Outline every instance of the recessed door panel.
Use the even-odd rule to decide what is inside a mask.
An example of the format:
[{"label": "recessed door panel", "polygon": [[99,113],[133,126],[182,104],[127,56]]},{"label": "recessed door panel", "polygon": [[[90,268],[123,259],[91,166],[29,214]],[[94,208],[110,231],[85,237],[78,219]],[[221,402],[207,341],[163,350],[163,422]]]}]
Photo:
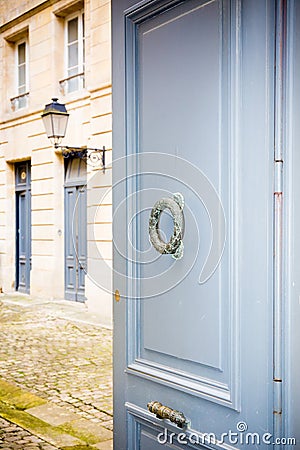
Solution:
[{"label": "recessed door panel", "polygon": [[74,221],[74,214],[76,202],[76,187],[65,188],[65,295],[67,299],[72,300],[76,300],[76,289],[77,285],[76,268],[76,221]]},{"label": "recessed door panel", "polygon": [[[230,259],[234,261],[228,250],[223,255],[222,264],[206,283],[199,284],[200,269],[208,255],[211,235],[209,217],[206,208],[195,191],[197,185],[189,177],[193,164],[200,169],[194,175],[208,177],[212,185],[221,193],[220,200],[224,208],[228,207],[229,199],[233,203],[235,198],[228,198],[233,182],[228,171],[228,162],[231,156],[228,150],[228,119],[224,113],[231,94],[228,83],[229,24],[230,11],[227,3],[221,11],[219,2],[186,2],[186,3],[139,25],[136,41],[138,56],[136,63],[139,67],[137,78],[138,84],[139,152],[153,152],[153,158],[161,174],[143,175],[138,186],[139,192],[138,196],[139,208],[148,213],[136,216],[135,225],[139,231],[139,242],[149,242],[148,231],[149,212],[157,199],[179,191],[185,199],[184,213],[185,217],[184,256],[179,262],[164,256],[159,257],[154,247],[139,255],[141,280],[151,279],[158,284],[156,295],[149,301],[142,301],[137,340],[140,344],[139,357],[146,361],[168,367],[164,377],[169,378],[169,367],[186,372],[186,385],[194,376],[200,383],[202,375],[214,385],[214,380],[228,384],[230,378],[235,381],[235,372],[228,346],[235,353],[234,341],[237,324],[234,319],[235,295],[229,291],[230,277],[229,267]],[[174,166],[172,179],[165,169],[166,161],[159,159],[162,150],[170,155],[169,164]],[[140,298],[148,298],[147,283],[140,282]],[[166,225],[165,233],[167,238],[172,234],[172,222]],[[164,332],[166,339],[153,332],[153,325]],[[142,159],[141,172],[147,172],[147,168]],[[160,225],[162,229],[165,214],[163,212]],[[226,398],[230,394],[226,386]],[[237,23],[232,23],[233,31]],[[198,342],[194,347],[190,342]]]},{"label": "recessed door panel", "polygon": [[[229,163],[236,149],[229,150],[228,119],[225,108],[234,101],[235,92],[231,92],[228,82],[229,65],[237,62],[228,59],[231,49],[230,28],[235,33],[238,21],[230,19],[230,5],[225,3],[222,10],[218,2],[190,1],[144,22],[137,28],[135,45],[137,54],[135,62],[137,91],[136,108],[139,120],[138,127],[139,169],[141,173],[132,196],[138,206],[132,222],[133,239],[137,250],[133,258],[140,265],[136,291],[141,300],[137,303],[133,301],[132,327],[136,328],[136,345],[129,366],[146,377],[152,374],[169,383],[171,375],[177,380],[177,389],[193,390],[195,394],[206,397],[210,393],[214,393],[214,400],[235,408],[238,404],[237,372],[238,360],[237,344],[236,295],[232,289],[233,281],[239,275],[233,252],[236,244],[232,238],[234,222],[228,213],[229,207],[234,215],[238,214],[233,171],[229,172]],[[149,241],[149,212],[157,199],[169,196],[179,191],[184,197],[185,234],[183,259],[176,261],[169,255],[159,255]],[[212,232],[226,233],[231,246],[222,251],[222,262],[205,283],[199,281],[201,271],[209,252]],[[219,198],[221,211],[227,219],[226,230],[217,230],[223,223],[210,224],[212,219],[198,189],[198,177],[206,177]],[[173,219],[163,211],[160,221],[160,229],[167,241],[172,234]],[[139,248],[138,243],[148,243],[150,248]],[[160,156],[163,150],[170,156]]]},{"label": "recessed door panel", "polygon": [[86,227],[87,221],[87,208],[86,193],[86,189],[84,186],[78,188],[77,196],[78,224],[78,280],[78,291],[80,295],[84,297],[85,287],[86,261],[87,255],[87,231]]},{"label": "recessed door panel", "polygon": [[86,262],[86,252],[87,240],[86,233],[86,191],[85,186],[71,186],[65,188],[65,293],[66,299],[77,301],[85,301],[85,284]]}]

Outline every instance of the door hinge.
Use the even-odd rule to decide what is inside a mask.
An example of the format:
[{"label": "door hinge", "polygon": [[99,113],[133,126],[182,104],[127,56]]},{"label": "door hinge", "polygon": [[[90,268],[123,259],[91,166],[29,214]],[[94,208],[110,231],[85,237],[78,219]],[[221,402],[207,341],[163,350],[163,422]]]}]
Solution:
[{"label": "door hinge", "polygon": [[282,380],[280,379],[275,379],[273,380],[274,384],[274,388],[273,386],[274,392],[274,406],[273,413],[276,414],[282,414]]},{"label": "door hinge", "polygon": [[283,161],[281,160],[276,160],[275,162],[274,181],[274,194],[282,194],[283,192]]}]

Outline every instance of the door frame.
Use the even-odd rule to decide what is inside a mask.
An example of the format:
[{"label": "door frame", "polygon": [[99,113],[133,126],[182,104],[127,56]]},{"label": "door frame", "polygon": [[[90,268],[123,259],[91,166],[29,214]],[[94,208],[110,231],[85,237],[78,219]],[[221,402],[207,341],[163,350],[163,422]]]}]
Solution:
[{"label": "door frame", "polygon": [[283,46],[278,41],[277,52],[278,69],[277,96],[282,98],[281,108],[277,112],[278,117],[277,142],[276,152],[278,160],[278,172],[281,172],[281,185],[277,184],[277,196],[281,196],[281,208],[278,212],[278,241],[282,241],[282,253],[277,255],[278,263],[278,299],[282,300],[276,302],[277,310],[277,349],[282,355],[282,359],[278,360],[277,370],[282,377],[282,382],[278,381],[278,386],[274,396],[279,392],[279,398],[282,402],[282,412],[277,419],[279,428],[284,436],[296,438],[297,446],[287,445],[282,449],[293,450],[299,446],[300,440],[299,420],[300,416],[300,306],[300,233],[300,179],[299,175],[300,159],[299,147],[300,143],[300,129],[299,125],[300,111],[300,81],[299,77],[300,69],[300,3],[296,0],[278,0],[278,29],[282,34]]},{"label": "door frame", "polygon": [[[30,287],[31,255],[31,160],[26,161],[15,164],[15,188],[16,210],[16,224],[15,233],[16,239],[15,276],[15,290],[23,293],[30,294]],[[25,196],[25,203],[26,215],[25,219],[26,235],[26,248],[25,253],[26,257],[25,262],[25,286],[20,288],[20,247],[19,249],[20,241],[20,216],[19,199],[23,193]],[[23,181],[23,175],[25,169],[25,181]]]}]

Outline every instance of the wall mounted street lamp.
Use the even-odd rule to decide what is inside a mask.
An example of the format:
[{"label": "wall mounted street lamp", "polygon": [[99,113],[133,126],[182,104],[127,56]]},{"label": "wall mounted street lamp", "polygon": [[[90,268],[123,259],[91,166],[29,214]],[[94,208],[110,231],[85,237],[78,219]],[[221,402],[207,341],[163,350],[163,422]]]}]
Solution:
[{"label": "wall mounted street lamp", "polygon": [[41,117],[42,117],[47,137],[49,138],[56,149],[61,149],[63,158],[78,157],[86,161],[90,161],[91,163],[96,165],[100,160],[103,170],[105,170],[105,146],[101,149],[89,148],[85,146],[81,147],[73,147],[60,145],[62,139],[64,138],[66,131],[69,115],[64,104],[58,103],[58,98],[52,98],[52,102],[46,105]]}]

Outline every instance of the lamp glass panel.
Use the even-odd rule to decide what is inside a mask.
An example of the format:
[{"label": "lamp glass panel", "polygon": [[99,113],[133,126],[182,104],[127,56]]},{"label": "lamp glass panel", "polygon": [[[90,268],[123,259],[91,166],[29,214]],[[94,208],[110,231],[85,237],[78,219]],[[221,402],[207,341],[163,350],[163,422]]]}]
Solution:
[{"label": "lamp glass panel", "polygon": [[53,135],[52,121],[51,116],[50,114],[46,115],[45,115],[42,117],[46,133],[48,138],[52,137]]},{"label": "lamp glass panel", "polygon": [[57,114],[52,114],[53,131],[53,136],[62,137],[64,137],[65,136],[66,128],[68,120],[68,116],[67,115]]}]

